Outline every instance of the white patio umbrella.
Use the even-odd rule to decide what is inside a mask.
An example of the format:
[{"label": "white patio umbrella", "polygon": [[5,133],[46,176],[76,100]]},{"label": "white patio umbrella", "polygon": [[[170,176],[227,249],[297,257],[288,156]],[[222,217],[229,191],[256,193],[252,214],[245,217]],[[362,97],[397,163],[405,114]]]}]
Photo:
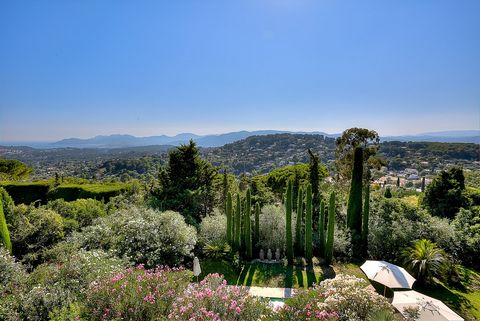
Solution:
[{"label": "white patio umbrella", "polygon": [[399,288],[410,289],[415,281],[415,278],[412,276],[403,268],[385,261],[380,261],[368,260],[360,267],[369,279],[377,282],[387,287],[394,289],[395,288]]},{"label": "white patio umbrella", "polygon": [[449,308],[441,301],[412,290],[410,291],[398,291],[394,292],[394,296],[392,304],[399,312],[406,316],[405,309],[408,308],[419,308],[419,317],[415,320],[422,321],[464,321],[464,319],[458,315]]},{"label": "white patio umbrella", "polygon": [[193,264],[193,273],[197,278],[197,283],[198,281],[198,277],[201,273],[201,269],[199,259],[196,257],[194,257]]}]

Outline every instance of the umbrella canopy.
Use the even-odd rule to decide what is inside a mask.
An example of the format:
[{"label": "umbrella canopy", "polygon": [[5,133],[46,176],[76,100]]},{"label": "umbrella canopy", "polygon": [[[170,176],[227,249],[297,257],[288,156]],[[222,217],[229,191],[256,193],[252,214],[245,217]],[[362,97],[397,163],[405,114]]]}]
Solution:
[{"label": "umbrella canopy", "polygon": [[360,267],[369,279],[377,282],[387,287],[392,288],[405,288],[410,289],[415,281],[415,279],[403,268],[393,264],[383,261],[376,261],[368,260]]},{"label": "umbrella canopy", "polygon": [[419,308],[419,317],[415,320],[422,321],[464,321],[464,319],[459,316],[449,308],[442,302],[438,300],[412,290],[410,291],[402,291],[394,292],[394,296],[392,304],[399,312],[406,316],[405,308]]},{"label": "umbrella canopy", "polygon": [[193,264],[193,272],[194,276],[198,277],[201,273],[201,269],[199,261],[200,260],[196,257],[194,257]]}]

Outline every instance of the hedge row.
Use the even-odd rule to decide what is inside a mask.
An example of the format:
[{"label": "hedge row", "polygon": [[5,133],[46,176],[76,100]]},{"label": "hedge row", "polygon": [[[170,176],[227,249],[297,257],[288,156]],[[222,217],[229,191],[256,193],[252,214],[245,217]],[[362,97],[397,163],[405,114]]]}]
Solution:
[{"label": "hedge row", "polygon": [[108,200],[108,199],[130,189],[130,185],[123,183],[95,184],[65,184],[55,187],[48,181],[39,181],[37,182],[1,182],[0,185],[5,188],[16,204],[30,204],[38,201],[43,204],[47,203],[47,201],[57,199],[63,199],[66,201],[73,201],[77,199],[87,198],[91,198],[99,200]]}]

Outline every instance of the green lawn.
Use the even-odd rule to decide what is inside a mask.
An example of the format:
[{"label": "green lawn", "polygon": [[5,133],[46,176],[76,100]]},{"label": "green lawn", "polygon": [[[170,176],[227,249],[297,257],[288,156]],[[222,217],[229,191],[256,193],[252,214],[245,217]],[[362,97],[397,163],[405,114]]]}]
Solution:
[{"label": "green lawn", "polygon": [[210,273],[219,273],[224,275],[228,284],[234,285],[275,287],[298,288],[306,288],[327,278],[331,278],[340,273],[349,274],[364,278],[366,278],[357,265],[353,264],[337,264],[332,267],[334,268],[322,266],[315,264],[313,268],[301,264],[294,266],[289,266],[284,263],[269,264],[265,263],[260,263],[244,264],[237,269],[233,268],[230,263],[221,261],[206,260],[201,263],[202,269],[202,273],[201,278]]},{"label": "green lawn", "polygon": [[[313,268],[306,266],[300,262],[294,266],[289,266],[284,263],[272,264],[259,263],[243,264],[236,270],[229,262],[210,260],[201,261],[202,273],[201,278],[210,273],[216,273],[223,274],[228,283],[232,285],[298,288],[306,288],[327,278],[331,278],[338,274],[348,274],[367,279],[357,264],[349,263],[337,263],[331,267],[327,267],[314,264]],[[449,286],[439,282],[432,286],[425,287],[415,286],[414,289],[444,302],[468,321],[480,320],[480,273],[466,268],[460,268],[461,284],[456,287]],[[372,284],[379,293],[383,295],[383,286],[378,284]],[[387,288],[387,297],[392,297],[394,293]]]}]

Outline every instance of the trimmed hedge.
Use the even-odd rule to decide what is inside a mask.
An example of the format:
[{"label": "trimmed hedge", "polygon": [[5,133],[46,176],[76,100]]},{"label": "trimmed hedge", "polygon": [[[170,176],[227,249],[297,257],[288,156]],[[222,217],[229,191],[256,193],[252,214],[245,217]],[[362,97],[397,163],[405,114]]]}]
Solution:
[{"label": "trimmed hedge", "polygon": [[44,205],[47,201],[47,194],[50,189],[51,185],[50,181],[39,181],[35,182],[4,182],[0,183],[0,186],[4,187],[4,188],[12,198],[16,204],[30,204],[39,200]]},{"label": "trimmed hedge", "polygon": [[0,186],[4,187],[16,204],[30,204],[36,201],[40,201],[42,204],[46,204],[48,200],[63,199],[66,201],[73,201],[79,199],[89,198],[106,201],[112,197],[130,189],[130,184],[121,183],[95,184],[66,184],[55,187],[53,187],[51,181],[39,181],[35,182],[1,182]]},{"label": "trimmed hedge", "polygon": [[116,183],[112,184],[71,184],[61,185],[50,190],[47,195],[47,200],[59,199],[63,199],[66,201],[73,201],[79,199],[90,198],[98,200],[102,200],[102,199],[106,201],[122,192],[129,190],[130,186],[127,184]]}]

